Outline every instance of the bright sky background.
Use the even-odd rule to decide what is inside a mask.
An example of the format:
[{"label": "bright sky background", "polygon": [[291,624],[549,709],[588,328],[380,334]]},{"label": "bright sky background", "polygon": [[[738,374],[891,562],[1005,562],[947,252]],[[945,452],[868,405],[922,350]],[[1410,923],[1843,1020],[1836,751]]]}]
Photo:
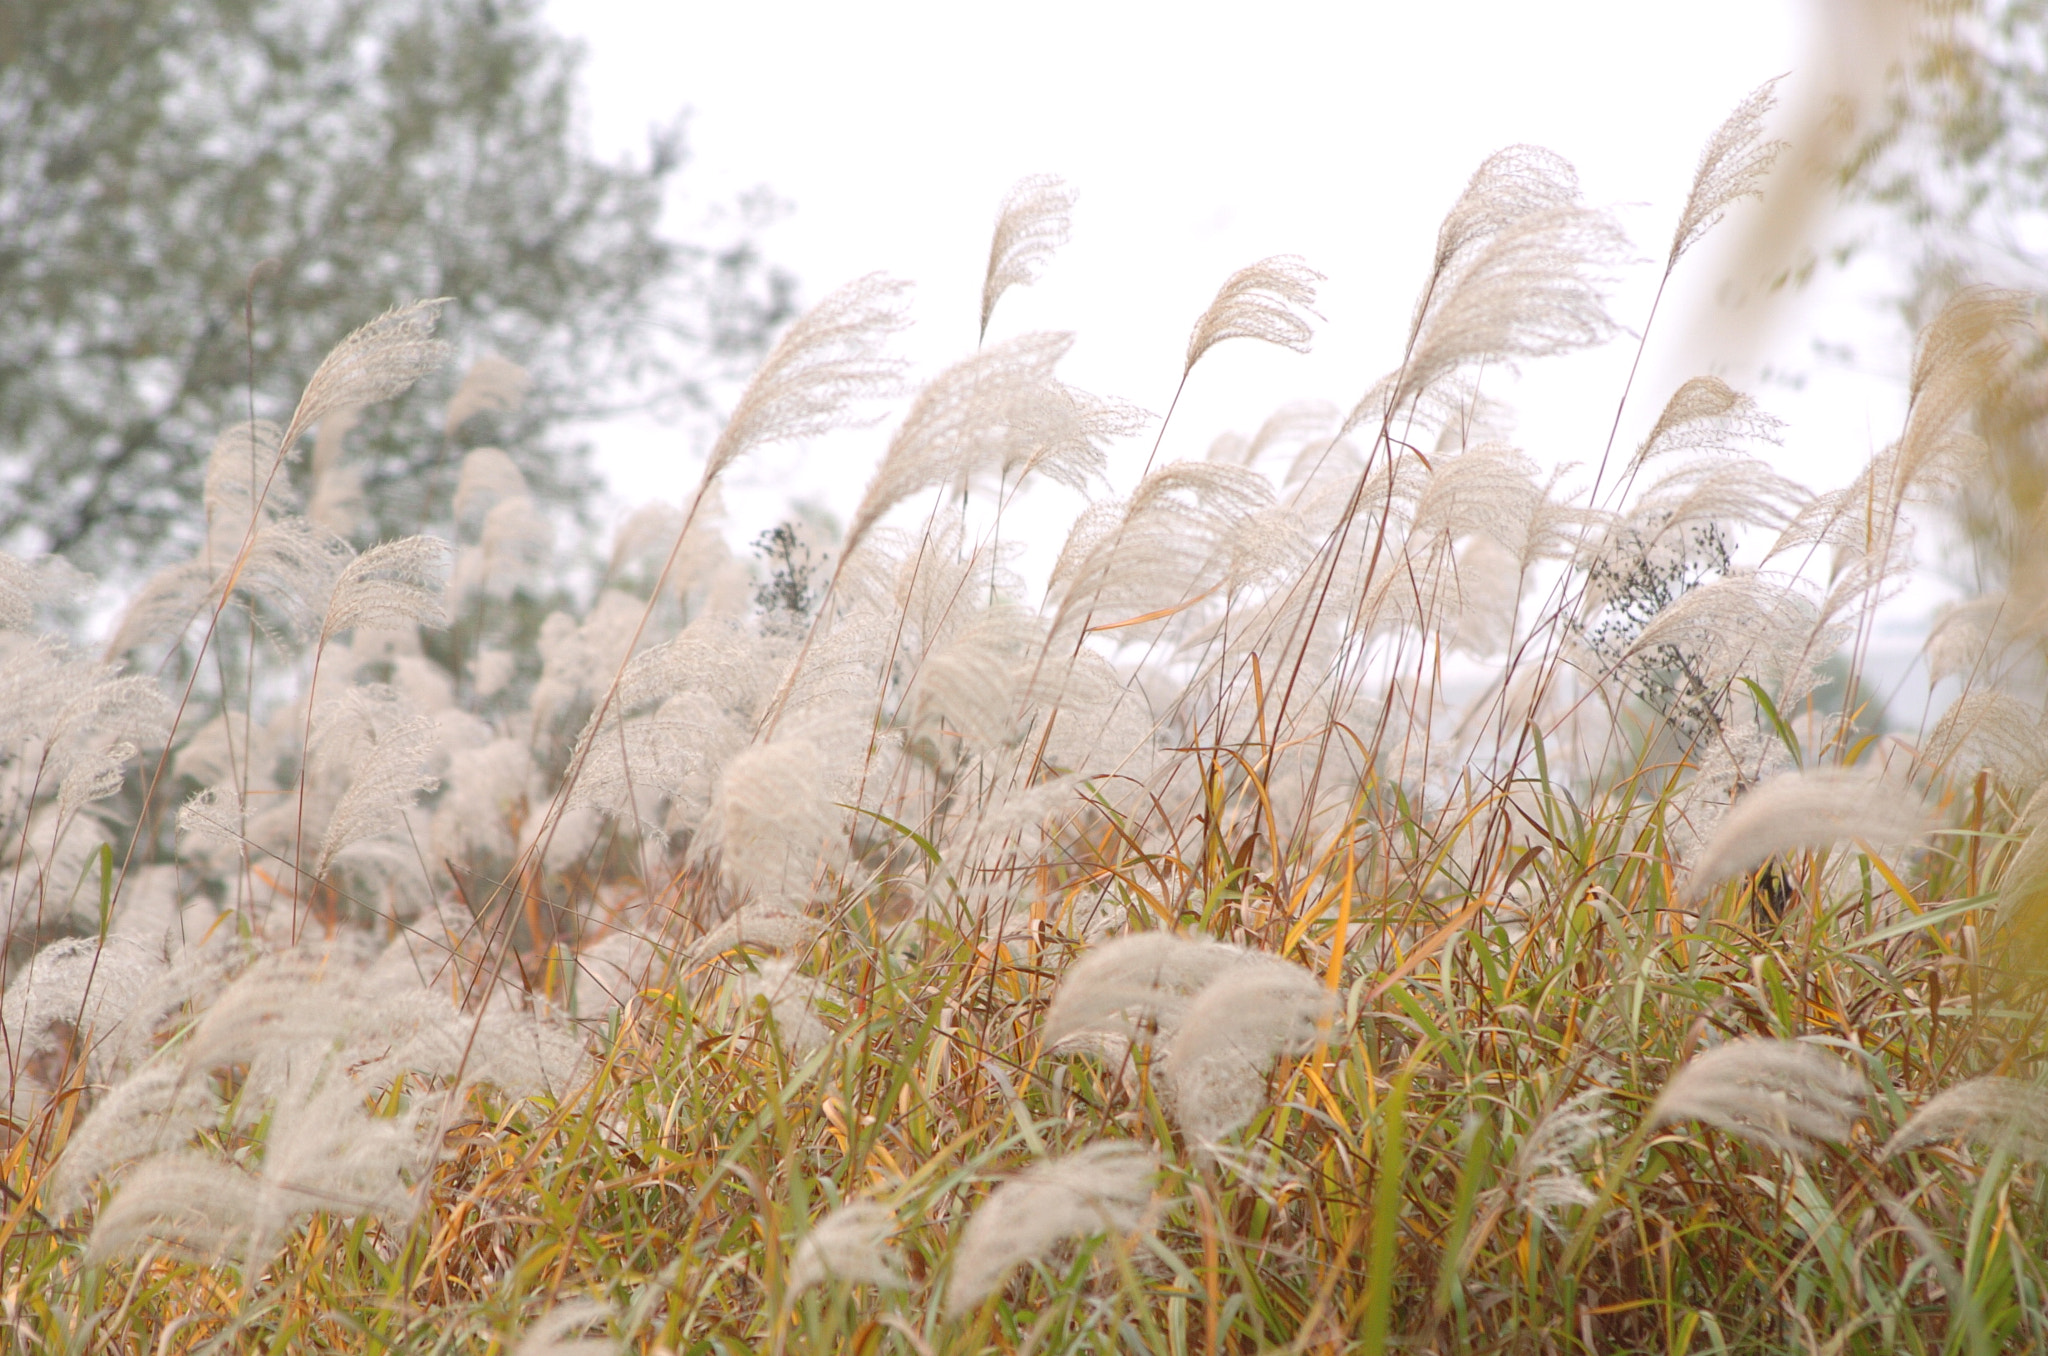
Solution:
[{"label": "bright sky background", "polygon": [[[1143,3],[655,3],[650,0],[552,0],[549,18],[585,43],[589,132],[603,153],[642,148],[648,127],[688,106],[692,155],[670,222],[679,233],[743,191],[765,185],[791,209],[761,238],[765,255],[802,279],[804,301],[878,268],[917,283],[916,324],[902,348],[927,373],[972,351],[990,226],[1003,191],[1025,173],[1058,172],[1080,193],[1072,238],[1035,287],[1005,296],[990,334],[1065,328],[1080,336],[1062,374],[1070,383],[1162,412],[1173,394],[1190,325],[1228,273],[1267,254],[1298,253],[1327,275],[1315,352],[1305,357],[1243,340],[1215,348],[1199,366],[1167,432],[1162,458],[1199,456],[1220,432],[1251,432],[1278,403],[1312,395],[1348,408],[1394,361],[1440,218],[1484,155],[1518,140],[1546,145],[1578,165],[1589,202],[1615,207],[1643,256],[1661,259],[1705,138],[1752,87],[1783,73],[1788,106],[1828,60],[1814,3],[1724,0],[1708,21],[1696,7],[1622,2],[1272,3],[1261,6]],[[1655,328],[1621,438],[1630,446],[1682,378],[1716,369],[1791,423],[1781,466],[1816,489],[1839,484],[1894,433],[1903,404],[1904,335],[1866,296],[1871,283],[1832,274],[1781,312],[1762,360],[1728,365],[1702,325],[1729,270],[1708,242],[1684,262]],[[1532,364],[1519,380],[1490,385],[1518,411],[1514,440],[1546,464],[1598,459],[1634,348],[1626,340],[1594,356]],[[736,541],[777,520],[793,492],[822,501],[845,518],[887,436],[888,424],[814,449],[782,449],[735,468],[726,487]],[[683,497],[701,465],[699,442],[685,431],[625,421],[593,431],[621,504]],[[1647,261],[1614,295],[1615,317],[1639,330],[1655,275]],[[1134,477],[1150,438],[1121,452],[1119,491]],[[1852,361],[1815,361],[1814,337],[1851,347]],[[1045,536],[1062,529],[1071,507],[1044,502]]]}]

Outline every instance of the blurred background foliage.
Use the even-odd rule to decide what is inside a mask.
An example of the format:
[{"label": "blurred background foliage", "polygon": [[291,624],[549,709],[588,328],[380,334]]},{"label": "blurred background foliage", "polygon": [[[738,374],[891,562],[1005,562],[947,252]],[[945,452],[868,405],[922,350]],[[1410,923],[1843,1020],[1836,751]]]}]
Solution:
[{"label": "blurred background foliage", "polygon": [[[768,206],[752,201],[724,208],[694,241],[663,233],[663,201],[686,161],[680,121],[653,133],[644,159],[607,164],[587,150],[577,122],[577,47],[548,28],[531,0],[0,0],[0,425],[0,543],[17,552],[61,551],[95,572],[146,567],[182,553],[197,536],[206,452],[222,426],[251,416],[275,419],[333,341],[387,307],[418,296],[451,297],[444,330],[467,358],[492,351],[527,369],[531,382],[516,415],[486,410],[470,424],[465,441],[502,444],[543,501],[573,516],[586,508],[598,481],[572,424],[631,407],[704,407],[709,383],[750,366],[791,305],[793,281],[760,259],[751,238]],[[364,537],[410,532],[449,507],[457,461],[440,421],[453,374],[365,415],[347,441],[366,493]]]}]

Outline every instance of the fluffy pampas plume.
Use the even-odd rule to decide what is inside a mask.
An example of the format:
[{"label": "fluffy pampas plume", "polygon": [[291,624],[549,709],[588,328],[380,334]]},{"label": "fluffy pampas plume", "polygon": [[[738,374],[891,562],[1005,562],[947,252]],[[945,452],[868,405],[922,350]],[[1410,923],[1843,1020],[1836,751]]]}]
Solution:
[{"label": "fluffy pampas plume", "polygon": [[439,368],[448,356],[448,346],[432,336],[444,299],[427,299],[393,309],[350,334],[326,356],[309,381],[277,446],[289,453],[299,437],[331,411],[377,403],[402,393],[424,376]]},{"label": "fluffy pampas plume", "polygon": [[820,1220],[798,1245],[788,1274],[787,1293],[792,1298],[812,1287],[829,1281],[873,1285],[883,1289],[902,1289],[907,1285],[901,1257],[889,1242],[898,1227],[895,1211],[876,1201],[855,1201],[839,1207]]},{"label": "fluffy pampas plume", "polygon": [[343,569],[334,587],[321,629],[322,641],[357,627],[388,629],[404,625],[443,626],[447,619],[441,600],[442,572],[448,557],[448,544],[431,537],[415,536],[379,544],[360,554]]},{"label": "fluffy pampas plume", "polygon": [[2028,1161],[2048,1159],[2048,1092],[2034,1085],[2007,1077],[1987,1076],[1966,1081],[1932,1098],[1901,1125],[1882,1148],[1879,1157],[1887,1159],[1940,1140],[1961,1136],[1987,1148],[2002,1149]]},{"label": "fluffy pampas plume", "polygon": [[1745,792],[1726,813],[1691,868],[1685,892],[1695,900],[1717,882],[1755,868],[1779,853],[1801,848],[1822,848],[1850,838],[1873,844],[1913,840],[1925,830],[1928,821],[1925,807],[1915,793],[1854,769],[1822,768],[1784,773]]},{"label": "fluffy pampas plume", "polygon": [[1815,1142],[1845,1141],[1868,1090],[1865,1080],[1844,1062],[1811,1044],[1752,1037],[1735,1040],[1694,1057],[1670,1079],[1648,1114],[1653,1127],[1694,1118],[1787,1155],[1802,1157],[1811,1153]]},{"label": "fluffy pampas plume", "polygon": [[1325,278],[1296,255],[1272,256],[1238,271],[1226,280],[1192,330],[1187,349],[1184,374],[1213,346],[1231,338],[1253,338],[1306,354],[1314,331],[1305,316],[1323,319],[1313,308],[1317,284]]},{"label": "fluffy pampas plume", "polygon": [[1774,77],[1750,93],[1713,134],[1702,151],[1688,199],[1676,227],[1666,266],[1667,270],[1721,219],[1729,207],[1746,198],[1761,196],[1763,182],[1787,142],[1762,139],[1762,121],[1774,106],[1777,81]]},{"label": "fluffy pampas plume", "polygon": [[821,434],[846,422],[848,402],[892,391],[903,367],[881,353],[885,339],[908,324],[902,310],[907,284],[872,273],[834,291],[793,324],[773,348],[735,406],[707,460],[702,479],[707,486],[737,457],[758,446]]},{"label": "fluffy pampas plume", "polygon": [[1267,1103],[1267,1073],[1276,1057],[1304,1054],[1325,1037],[1335,1005],[1333,995],[1315,976],[1298,966],[1274,959],[1263,958],[1223,972],[1202,988],[1181,1019],[1165,1054],[1164,1069],[1179,1127],[1199,1145],[1213,1145],[1253,1119]]},{"label": "fluffy pampas plume", "polygon": [[1030,285],[1056,248],[1069,240],[1071,226],[1070,215],[1076,199],[1074,191],[1057,175],[1032,175],[1019,180],[1004,197],[993,234],[983,288],[979,334],[985,337],[996,303],[1010,287]]},{"label": "fluffy pampas plume", "polygon": [[1102,1234],[1128,1235],[1142,1228],[1153,1199],[1152,1185],[1159,1163],[1152,1149],[1132,1143],[1099,1142],[1066,1157],[1041,1161],[995,1189],[973,1216],[960,1236],[945,1300],[947,1313],[958,1316],[994,1293],[1017,1266],[1040,1260],[1063,1241]]}]

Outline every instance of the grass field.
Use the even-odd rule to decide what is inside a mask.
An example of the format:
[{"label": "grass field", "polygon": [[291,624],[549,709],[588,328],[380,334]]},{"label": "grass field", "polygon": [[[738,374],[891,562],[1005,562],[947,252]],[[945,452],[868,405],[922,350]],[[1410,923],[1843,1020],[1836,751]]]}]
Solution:
[{"label": "grass field", "polygon": [[[900,284],[859,279],[796,323],[736,407],[690,503],[633,519],[589,599],[563,600],[544,515],[503,453],[471,449],[441,533],[356,549],[345,425],[441,363],[431,302],[385,315],[335,349],[286,425],[231,429],[214,449],[203,543],[140,590],[103,649],[36,629],[74,581],[54,563],[0,560],[0,706],[9,886],[0,1328],[17,1351],[1993,1353],[2048,1348],[2037,922],[2047,873],[2034,791],[2048,776],[2037,606],[2024,578],[1945,617],[1927,651],[1942,716],[1925,731],[1888,730],[1858,683],[1877,606],[1913,567],[1913,517],[1983,474],[1985,401],[2032,389],[2039,336],[2021,298],[1964,291],[1922,336],[1906,427],[1852,484],[1815,493],[1775,470],[1776,421],[1714,378],[1617,402],[1669,400],[1645,443],[1556,476],[1493,435],[1486,373],[1613,340],[1605,293],[1630,248],[1554,155],[1518,146],[1489,159],[1445,220],[1396,369],[1348,411],[1306,404],[1106,496],[1106,448],[1159,434],[1156,417],[1059,381],[1070,335],[1003,336],[989,321],[1065,239],[1068,195],[1055,179],[1020,183],[997,222],[978,351],[906,396],[886,341],[902,323]],[[795,525],[742,560],[718,532],[718,477],[750,452],[887,410],[875,478],[836,539]],[[1287,257],[1236,274],[1192,330],[1184,382],[1219,342],[1311,343],[1316,273]],[[1711,139],[1662,276],[1770,167],[1766,88]],[[1042,589],[1017,577],[1002,510],[1038,480],[1093,492]],[[518,400],[517,372],[486,361],[457,388],[447,428]]]}]

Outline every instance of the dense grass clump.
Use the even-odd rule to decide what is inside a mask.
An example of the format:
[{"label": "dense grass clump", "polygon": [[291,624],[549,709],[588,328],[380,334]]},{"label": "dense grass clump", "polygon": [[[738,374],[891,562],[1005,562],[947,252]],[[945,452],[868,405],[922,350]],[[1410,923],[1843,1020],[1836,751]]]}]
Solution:
[{"label": "dense grass clump", "polygon": [[[1555,155],[1519,146],[1487,160],[1444,222],[1397,368],[1350,410],[1301,405],[1081,511],[1040,593],[1017,576],[1002,512],[1035,479],[1099,493],[1110,447],[1154,418],[1058,378],[1070,335],[997,336],[910,396],[841,540],[793,524],[764,537],[752,572],[718,532],[718,477],[758,448],[859,420],[897,391],[902,286],[873,276],[838,291],[790,328],[736,408],[689,503],[628,522],[587,606],[554,584],[551,526],[502,452],[470,450],[442,532],[358,548],[345,434],[355,409],[412,384],[440,361],[430,302],[380,319],[335,349],[286,425],[230,429],[212,456],[203,542],[139,591],[102,654],[35,629],[41,605],[74,585],[61,565],[0,560],[9,1095],[0,1219],[0,1322],[20,1351],[1990,1352],[2048,1345],[2042,1182],[2048,1095],[2036,1082],[2044,736],[2037,631],[2022,597],[1961,609],[1929,659],[1949,706],[1923,738],[1886,734],[1822,678],[1863,665],[1873,610],[1911,564],[1911,512],[1972,474],[1979,393],[2013,386],[2027,318],[2015,297],[1964,292],[1922,338],[1907,427],[1851,486],[1815,494],[1772,468],[1776,422],[1715,378],[1680,387],[1642,445],[1557,477],[1488,434],[1487,371],[1608,341],[1607,285],[1626,244]],[[1236,273],[1193,327],[1182,382],[1220,342],[1309,343],[1318,274],[1287,256]],[[1007,198],[991,250],[981,327],[1067,236],[1065,186],[1036,178]],[[1713,137],[1663,272],[1770,166],[1760,91]],[[518,374],[496,359],[472,369],[449,413],[515,404]]]}]

